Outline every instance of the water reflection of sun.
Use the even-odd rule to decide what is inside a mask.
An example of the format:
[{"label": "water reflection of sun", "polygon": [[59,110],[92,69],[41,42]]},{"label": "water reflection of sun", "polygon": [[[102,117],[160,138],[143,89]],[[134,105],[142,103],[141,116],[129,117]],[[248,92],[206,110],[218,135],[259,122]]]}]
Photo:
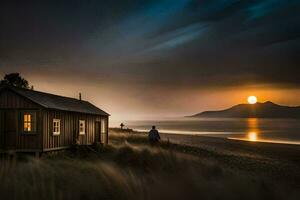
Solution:
[{"label": "water reflection of sun", "polygon": [[247,121],[247,125],[248,129],[247,134],[247,140],[252,141],[258,141],[258,135],[259,131],[258,120],[257,118],[248,118]]},{"label": "water reflection of sun", "polygon": [[248,136],[249,141],[257,141],[257,133],[255,132],[250,132],[249,131]]}]

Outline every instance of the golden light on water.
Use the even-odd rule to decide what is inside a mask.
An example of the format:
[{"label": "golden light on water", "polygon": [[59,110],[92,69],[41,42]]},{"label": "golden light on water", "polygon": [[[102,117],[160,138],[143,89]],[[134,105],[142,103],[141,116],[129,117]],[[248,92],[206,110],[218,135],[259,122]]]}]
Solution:
[{"label": "golden light on water", "polygon": [[253,104],[257,103],[257,97],[255,96],[249,96],[248,98],[248,102],[249,104]]},{"label": "golden light on water", "polygon": [[256,118],[248,118],[247,121],[248,130],[247,137],[246,135],[247,140],[255,142],[258,141],[258,132],[259,134],[258,119]]},{"label": "golden light on water", "polygon": [[255,132],[250,132],[249,131],[248,136],[249,141],[257,141],[257,133]]}]

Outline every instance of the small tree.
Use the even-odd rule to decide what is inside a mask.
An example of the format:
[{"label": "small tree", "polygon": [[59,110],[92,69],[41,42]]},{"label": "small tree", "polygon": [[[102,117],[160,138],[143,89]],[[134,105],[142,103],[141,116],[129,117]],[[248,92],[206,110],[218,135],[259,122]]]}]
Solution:
[{"label": "small tree", "polygon": [[[9,73],[11,74],[6,74],[3,79],[0,83],[1,85],[5,84],[6,85],[10,85],[16,87],[29,89],[30,88],[28,81],[22,77],[21,77],[19,73]],[[32,88],[34,87],[32,86],[30,87]]]}]

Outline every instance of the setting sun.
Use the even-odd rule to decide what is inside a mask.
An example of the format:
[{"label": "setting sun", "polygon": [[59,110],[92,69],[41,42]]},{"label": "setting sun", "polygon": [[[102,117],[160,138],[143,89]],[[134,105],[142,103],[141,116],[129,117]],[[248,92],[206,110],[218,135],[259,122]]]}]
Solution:
[{"label": "setting sun", "polygon": [[257,103],[257,97],[255,96],[249,96],[248,98],[248,102],[249,104],[253,104]]}]

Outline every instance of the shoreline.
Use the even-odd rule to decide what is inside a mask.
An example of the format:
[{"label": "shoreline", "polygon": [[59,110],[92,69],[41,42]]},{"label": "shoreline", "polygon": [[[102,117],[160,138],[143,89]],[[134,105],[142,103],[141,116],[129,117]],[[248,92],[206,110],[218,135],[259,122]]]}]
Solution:
[{"label": "shoreline", "polygon": [[[246,140],[240,140],[230,139],[222,137],[216,137],[205,135],[174,134],[170,133],[160,133],[161,140],[165,142],[169,142],[174,144],[188,146],[192,147],[212,150],[218,152],[225,153],[229,153],[232,155],[238,155],[242,152],[252,157],[259,156],[257,157],[265,156],[274,158],[279,159],[290,161],[296,161],[300,169],[300,145],[296,144],[277,143],[265,142],[257,142]],[[129,129],[133,135],[144,137],[147,142],[147,132],[138,132],[132,129]],[[110,129],[114,132],[120,133],[118,129]],[[127,130],[124,130],[126,134]]]},{"label": "shoreline", "polygon": [[228,137],[227,139],[232,140],[244,141],[251,142],[266,143],[275,144],[279,144],[294,145],[300,145],[300,142],[287,141],[283,141],[269,140],[261,139],[254,141],[248,140],[250,139],[236,138],[232,137]]},{"label": "shoreline", "polygon": [[[159,130],[160,134],[176,135],[193,136],[198,137],[198,136],[202,137],[206,137],[221,138],[227,140],[231,140],[248,142],[259,143],[279,144],[290,145],[298,145],[300,148],[300,141],[279,140],[263,139],[257,139],[254,141],[250,139],[244,138],[230,137],[225,137],[224,135],[237,135],[245,133],[243,132],[211,132],[191,131],[185,131],[167,130]],[[141,133],[146,133],[149,131],[145,129],[131,129],[134,131]],[[215,135],[222,135],[224,136],[217,136]]]},{"label": "shoreline", "polygon": [[[238,155],[236,156],[246,155],[250,155],[250,157],[266,157],[278,160],[294,161],[296,160],[299,167],[300,167],[300,145],[294,144],[277,143],[263,142],[256,142],[245,140],[236,140],[230,139],[223,137],[216,137],[205,135],[174,134],[170,133],[160,133],[161,139],[162,141],[169,142],[175,144],[205,149],[223,154]],[[132,131],[137,134],[142,134],[147,136],[147,132],[138,132],[134,130]]]},{"label": "shoreline", "polygon": [[[274,181],[280,180],[300,188],[300,145],[282,144],[244,141],[238,140],[232,140],[224,138],[194,135],[171,134],[161,133],[160,134],[163,144],[162,148],[171,151],[183,153],[189,155],[195,156],[199,159],[205,162],[212,162],[223,168],[231,169],[241,173],[256,177],[265,177]],[[149,146],[147,133],[143,132],[137,132],[132,130],[129,132],[123,131],[124,134],[120,135],[121,132],[117,130],[111,131],[116,133],[111,138],[122,137],[124,141],[134,145]]]}]

